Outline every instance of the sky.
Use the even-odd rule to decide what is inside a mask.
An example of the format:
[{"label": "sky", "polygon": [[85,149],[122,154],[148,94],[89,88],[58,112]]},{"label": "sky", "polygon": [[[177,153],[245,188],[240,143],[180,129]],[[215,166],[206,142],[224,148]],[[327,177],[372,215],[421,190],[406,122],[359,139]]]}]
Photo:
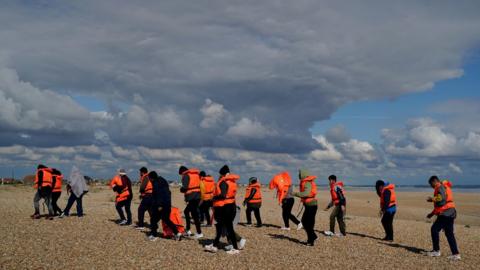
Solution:
[{"label": "sky", "polygon": [[365,185],[383,179],[400,184],[424,184],[430,175],[437,175],[462,185],[479,184],[480,160],[480,1],[404,1],[393,3],[382,1],[244,1],[233,3],[222,1],[144,1],[137,3],[130,1],[4,1],[0,13],[0,176],[33,174],[38,163],[61,169],[67,176],[74,164],[91,177],[110,178],[118,168],[125,168],[135,180],[140,166],[146,166],[171,180],[178,179],[178,166],[198,167],[217,177],[221,165],[226,164],[245,181],[255,175],[265,183],[276,173],[288,169],[294,176],[299,168],[308,168],[324,185],[329,174],[335,174],[349,185]]}]

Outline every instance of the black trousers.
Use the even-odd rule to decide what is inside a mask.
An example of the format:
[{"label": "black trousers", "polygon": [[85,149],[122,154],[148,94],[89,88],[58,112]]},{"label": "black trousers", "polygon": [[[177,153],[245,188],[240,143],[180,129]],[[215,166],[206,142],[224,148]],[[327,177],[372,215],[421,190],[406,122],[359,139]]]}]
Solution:
[{"label": "black trousers", "polygon": [[144,225],[144,220],[145,212],[148,211],[150,216],[152,215],[151,211],[150,211],[152,207],[152,197],[151,195],[147,195],[143,197],[138,208],[138,215],[137,213],[138,219],[138,225],[139,227],[143,227]]},{"label": "black trousers", "polygon": [[211,225],[211,219],[210,210],[213,204],[213,201],[211,200],[207,201],[203,201],[199,208],[200,208],[200,212],[202,221],[202,223],[205,218],[207,222],[207,225]]},{"label": "black trousers", "polygon": [[459,253],[454,233],[454,223],[455,217],[448,217],[439,215],[436,220],[433,224],[431,228],[431,234],[433,246],[433,251],[440,251],[439,236],[440,231],[443,229],[451,250],[452,255],[460,254]]},{"label": "black trousers", "polygon": [[186,230],[189,231],[190,229],[191,221],[191,217],[193,218],[197,233],[201,233],[200,219],[198,211],[199,204],[200,200],[192,200],[187,202],[187,205],[185,209],[184,208],[184,213],[186,221]]},{"label": "black trousers", "polygon": [[58,215],[62,214],[62,211],[58,205],[57,202],[61,195],[61,192],[52,192],[52,206],[54,213],[54,215]]},{"label": "black trousers", "polygon": [[157,210],[159,209],[154,207],[150,208],[150,214],[151,212],[150,221],[151,235],[156,236],[158,236],[158,224],[161,219],[172,231],[175,235],[179,232],[176,225],[172,222],[170,218],[171,210],[171,206],[169,207],[162,207],[161,211]]},{"label": "black trousers", "polygon": [[289,228],[289,220],[290,220],[297,225],[301,222],[291,213],[291,212],[294,205],[294,198],[290,198],[286,199],[283,199],[282,202],[282,217],[286,228]]},{"label": "black trousers", "polygon": [[257,223],[257,226],[261,226],[262,224],[262,222],[260,214],[260,208],[258,207],[251,207],[248,203],[247,205],[246,212],[247,224],[251,224],[251,214],[253,210]]},{"label": "black trousers", "polygon": [[130,197],[129,199],[116,203],[116,209],[119,215],[121,220],[125,220],[125,216],[122,208],[125,208],[125,210],[127,217],[127,222],[130,223],[132,222],[131,207],[131,203],[132,199]]},{"label": "black trousers", "polygon": [[233,223],[236,213],[236,207],[235,202],[231,204],[227,204],[222,207],[214,207],[214,216],[217,223],[215,226],[216,228],[216,236],[214,240],[213,245],[217,247],[218,245],[224,229],[225,228],[227,232],[227,237],[229,241],[232,245],[234,249],[238,249],[237,240],[236,234],[234,230]]},{"label": "black trousers", "polygon": [[382,217],[381,222],[383,227],[385,231],[385,239],[393,241],[394,240],[393,223],[395,212],[389,213],[391,212],[385,212]]},{"label": "black trousers", "polygon": [[307,234],[307,243],[312,245],[317,238],[316,232],[315,234],[314,230],[315,224],[315,219],[317,211],[317,205],[311,206],[309,206],[305,205],[305,209],[302,218],[302,223]]}]

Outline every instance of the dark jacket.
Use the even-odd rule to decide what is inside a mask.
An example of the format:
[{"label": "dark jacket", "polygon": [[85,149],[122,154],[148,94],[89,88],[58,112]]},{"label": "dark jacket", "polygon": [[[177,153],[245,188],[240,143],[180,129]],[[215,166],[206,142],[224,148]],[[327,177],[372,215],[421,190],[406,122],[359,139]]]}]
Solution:
[{"label": "dark jacket", "polygon": [[152,186],[153,190],[152,191],[152,206],[155,208],[161,207],[168,208],[166,207],[171,207],[171,193],[170,191],[168,182],[161,176],[157,177],[159,178],[154,179],[150,179]]}]

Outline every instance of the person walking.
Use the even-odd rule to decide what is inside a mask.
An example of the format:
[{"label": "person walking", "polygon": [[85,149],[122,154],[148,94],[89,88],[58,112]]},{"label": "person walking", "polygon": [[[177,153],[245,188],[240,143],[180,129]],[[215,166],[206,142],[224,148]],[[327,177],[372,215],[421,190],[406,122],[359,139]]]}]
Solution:
[{"label": "person walking", "polygon": [[83,197],[88,191],[88,187],[84,177],[75,165],[72,169],[70,176],[68,180],[67,189],[67,194],[70,194],[67,204],[63,212],[60,216],[60,218],[67,217],[69,216],[71,208],[76,201],[77,217],[84,217],[83,206],[83,202],[82,204]]},{"label": "person walking", "polygon": [[163,177],[158,175],[155,171],[151,171],[146,177],[152,186],[152,190],[150,210],[150,228],[151,230],[147,240],[154,241],[158,240],[158,224],[161,219],[170,229],[174,234],[176,240],[181,240],[181,234],[178,230],[176,225],[172,221],[170,218],[171,210],[171,194],[168,183]]},{"label": "person walking", "polygon": [[54,212],[54,216],[59,216],[62,214],[62,210],[60,208],[57,203],[61,195],[62,190],[63,174],[58,170],[54,168],[53,170],[52,168],[52,180],[53,178],[52,184],[53,188],[52,193],[52,207]]},{"label": "person walking", "polygon": [[226,229],[228,239],[232,246],[232,249],[228,250],[226,253],[232,255],[240,253],[234,228],[234,221],[236,214],[236,207],[235,198],[237,190],[237,185],[236,181],[240,180],[240,176],[234,174],[230,174],[229,166],[225,165],[219,170],[220,178],[216,185],[213,202],[214,210],[214,215],[216,222],[216,235],[213,243],[204,247],[206,251],[217,252],[220,239],[224,228]]},{"label": "person walking", "polygon": [[315,218],[317,211],[317,201],[316,197],[317,191],[317,187],[315,182],[316,176],[311,176],[308,170],[304,169],[299,169],[300,188],[300,192],[293,193],[295,197],[300,197],[305,209],[301,220],[304,228],[307,234],[307,246],[314,246],[314,241],[318,238],[314,230],[315,222]]},{"label": "person walking", "polygon": [[246,190],[245,198],[243,204],[245,206],[247,206],[246,210],[247,226],[252,226],[251,215],[252,211],[253,211],[257,222],[256,227],[262,227],[262,222],[261,218],[260,211],[262,200],[261,186],[256,177],[251,177],[249,180],[249,184]]},{"label": "person walking", "polygon": [[297,225],[297,231],[303,228],[302,223],[291,213],[295,202],[293,194],[293,187],[291,183],[291,178],[288,172],[284,171],[274,176],[271,180],[269,184],[269,188],[278,190],[276,196],[282,209],[282,217],[284,226],[280,229],[290,231],[289,221],[291,221]]},{"label": "person walking", "polygon": [[149,212],[150,218],[152,214],[150,210],[152,207],[152,199],[153,187],[151,182],[148,176],[148,170],[145,166],[139,169],[140,177],[140,190],[139,190],[141,202],[138,208],[138,221],[135,228],[139,230],[144,230],[145,228],[144,220],[145,212]]},{"label": "person walking", "polygon": [[[120,220],[118,220],[118,224],[122,226],[131,225],[132,221],[132,217],[130,208],[133,195],[131,186],[131,182],[126,173],[124,169],[120,169],[117,175],[115,175],[110,184],[111,187],[116,194],[115,205],[120,218]],[[126,219],[123,210],[124,207],[127,217]]]},{"label": "person walking", "polygon": [[185,200],[187,204],[186,208],[184,209],[184,213],[186,220],[186,236],[193,236],[192,232],[190,231],[191,221],[191,217],[193,218],[197,233],[194,236],[195,239],[199,239],[203,237],[200,224],[200,217],[198,211],[200,201],[201,197],[200,186],[200,178],[198,169],[189,169],[184,166],[180,166],[179,173],[182,177],[182,186],[180,190],[184,195]]},{"label": "person walking", "polygon": [[380,198],[380,210],[381,222],[385,232],[385,237],[381,240],[392,242],[394,239],[393,223],[394,217],[396,213],[397,207],[397,202],[396,198],[395,185],[391,183],[382,181],[383,180],[377,180],[375,186],[377,194]]},{"label": "person walking", "polygon": [[[334,207],[330,215],[330,230],[325,232],[325,235],[330,236],[337,235],[335,236],[341,237],[346,236],[345,214],[346,212],[346,201],[344,191],[344,186],[342,181],[337,182],[337,177],[334,175],[330,175],[328,179],[329,180],[331,200],[327,207],[323,210],[327,211],[331,208]],[[336,219],[339,225],[340,233],[335,235],[335,223]]]},{"label": "person walking", "polygon": [[428,213],[427,218],[437,217],[431,228],[431,234],[433,247],[432,251],[427,253],[428,256],[435,257],[441,257],[439,238],[439,234],[442,229],[445,232],[452,255],[447,258],[453,260],[460,260],[461,258],[457,245],[454,232],[454,223],[457,214],[451,188],[452,186],[451,182],[445,180],[441,182],[437,176],[431,176],[428,182],[434,190],[434,196],[427,199],[427,202],[432,202],[434,206],[434,210],[429,214]]},{"label": "person walking", "polygon": [[201,181],[200,183],[201,199],[199,209],[200,207],[201,217],[206,220],[206,224],[207,228],[212,226],[212,222],[210,212],[211,207],[212,209],[213,203],[213,195],[215,188],[215,181],[213,177],[209,175],[208,175],[203,171],[200,172],[200,177]]},{"label": "person walking", "polygon": [[36,192],[33,201],[34,209],[35,211],[31,218],[36,219],[40,219],[40,200],[43,199],[48,209],[48,215],[45,217],[49,220],[53,220],[54,213],[51,201],[52,197],[51,195],[52,191],[52,184],[53,178],[52,173],[52,169],[45,166],[46,165],[39,164],[37,167],[37,171],[35,175],[34,186]]}]

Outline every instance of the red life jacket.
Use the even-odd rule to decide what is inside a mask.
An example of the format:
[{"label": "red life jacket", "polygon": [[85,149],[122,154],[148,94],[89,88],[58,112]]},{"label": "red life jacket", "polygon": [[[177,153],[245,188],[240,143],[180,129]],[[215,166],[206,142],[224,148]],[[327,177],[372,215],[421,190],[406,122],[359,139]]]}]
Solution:
[{"label": "red life jacket", "polygon": [[236,181],[241,178],[240,177],[240,176],[233,174],[229,174],[227,175],[222,177],[217,183],[215,188],[214,195],[215,197],[221,195],[221,191],[220,184],[224,182],[228,185],[227,193],[224,199],[215,199],[213,203],[214,208],[215,207],[221,207],[227,204],[235,203],[235,198],[237,190],[237,185]]},{"label": "red life jacket", "polygon": [[184,176],[188,175],[189,179],[189,184],[185,193],[185,195],[187,195],[196,192],[200,192],[200,181],[199,170],[197,169],[192,168],[182,173],[182,176]]},{"label": "red life jacket", "polygon": [[261,185],[257,182],[258,183],[251,184],[250,183],[246,189],[246,191],[245,198],[249,198],[252,191],[252,190],[256,189],[256,191],[252,199],[247,202],[250,203],[261,203],[262,201]]},{"label": "red life jacket", "polygon": [[390,184],[384,187],[381,192],[380,199],[380,203],[381,209],[384,209],[384,203],[385,205],[384,196],[384,192],[385,190],[389,190],[390,192],[390,200],[389,205],[385,208],[389,208],[391,207],[397,203],[396,200],[395,185],[390,183]]},{"label": "red life jacket", "polygon": [[[184,229],[181,213],[179,209],[175,207],[171,207],[170,219],[177,228],[179,233],[184,233],[185,231],[185,227]],[[172,237],[174,236],[173,232],[163,220],[162,221],[163,237]]]},{"label": "red life jacket", "polygon": [[344,186],[343,182],[340,181],[330,185],[330,192],[332,201],[334,204],[335,205],[339,205],[340,201],[340,197],[339,199],[336,191],[337,187],[341,189],[341,190],[344,195],[344,190],[343,186]]},{"label": "red life jacket", "polygon": [[53,177],[51,168],[41,168],[43,169],[38,169],[36,174],[35,177],[34,184],[34,188],[37,189],[38,187],[38,182],[39,180],[38,175],[40,171],[43,172],[42,185],[41,187],[52,187]]},{"label": "red life jacket", "polygon": [[305,191],[305,184],[308,182],[312,183],[311,184],[311,190],[309,195],[305,197],[302,197],[301,200],[304,203],[308,203],[313,201],[316,200],[317,188],[316,184],[314,180],[316,179],[316,176],[308,176],[300,181],[300,191],[303,192]]},{"label": "red life jacket", "polygon": [[439,190],[442,185],[445,189],[446,198],[446,202],[447,203],[442,206],[438,206],[434,201],[434,214],[438,215],[451,208],[455,208],[455,204],[453,199],[453,195],[451,190],[452,184],[447,180],[443,180],[442,183],[436,186],[434,192],[434,197],[435,197],[439,194]]}]

